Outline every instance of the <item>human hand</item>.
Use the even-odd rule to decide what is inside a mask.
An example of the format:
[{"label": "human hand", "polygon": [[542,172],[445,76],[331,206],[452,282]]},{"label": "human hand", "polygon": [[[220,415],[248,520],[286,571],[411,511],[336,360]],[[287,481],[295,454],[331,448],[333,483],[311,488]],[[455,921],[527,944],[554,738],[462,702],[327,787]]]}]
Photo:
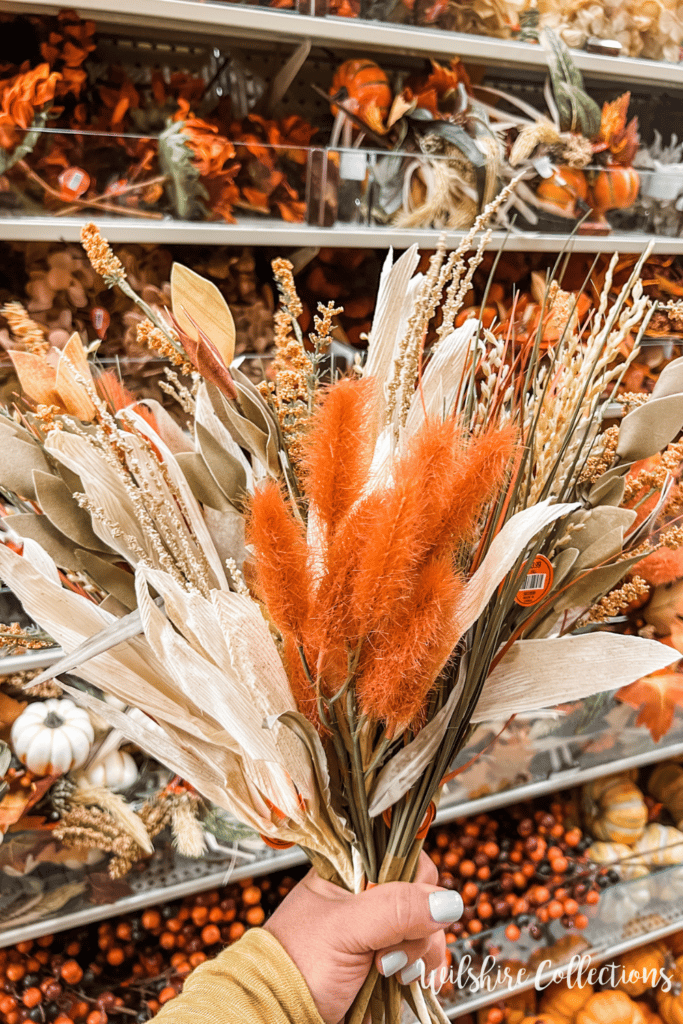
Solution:
[{"label": "human hand", "polygon": [[397,882],[382,884],[358,894],[352,894],[321,878],[313,869],[294,888],[264,926],[278,940],[302,975],[325,1024],[338,1024],[343,1018],[363,984],[373,963],[384,976],[396,975],[404,985],[419,979],[423,969],[426,977],[444,964],[446,952],[444,928],[461,917],[463,905],[459,894],[437,887],[438,871],[433,862],[422,852],[414,883]]}]

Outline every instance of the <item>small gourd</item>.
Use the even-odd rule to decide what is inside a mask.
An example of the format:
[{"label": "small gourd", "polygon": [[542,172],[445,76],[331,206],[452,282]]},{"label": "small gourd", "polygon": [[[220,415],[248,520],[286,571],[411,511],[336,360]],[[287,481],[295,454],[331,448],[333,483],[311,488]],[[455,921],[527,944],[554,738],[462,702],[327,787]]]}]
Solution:
[{"label": "small gourd", "polygon": [[[523,1020],[534,1013],[536,1009],[536,998],[534,990],[525,990],[525,991],[514,993],[506,997],[505,1001],[506,1013],[505,1024],[522,1024]],[[488,1018],[489,1007],[487,1006],[478,1012],[477,1019],[479,1023],[481,1013],[481,1024],[484,1024]]]},{"label": "small gourd", "polygon": [[667,992],[660,986],[656,991],[657,1008],[665,1024],[683,1024],[683,956],[677,958],[667,972],[672,982],[671,986]]},{"label": "small gourd", "polygon": [[588,197],[588,187],[585,174],[582,170],[562,166],[555,169],[551,176],[541,180],[536,189],[536,196],[542,209],[561,217],[572,219],[578,217],[577,203],[586,201]]},{"label": "small gourd", "polygon": [[677,957],[683,954],[683,929],[669,936],[665,940],[667,947],[674,957]]},{"label": "small gourd", "polygon": [[645,1024],[663,1024],[661,1017],[652,1009],[646,1001],[637,1000],[636,1003],[640,1010],[644,1018]]},{"label": "small gourd", "polygon": [[550,984],[545,991],[540,1001],[540,1009],[552,1015],[571,1021],[592,996],[594,991],[593,986],[588,983],[580,985],[575,983],[571,985],[565,979]]},{"label": "small gourd", "polygon": [[664,968],[667,958],[666,948],[660,942],[653,942],[624,953],[615,961],[622,969],[617,975],[617,988],[625,992],[632,997],[636,997],[653,988],[660,982],[660,971]]},{"label": "small gourd", "polygon": [[128,752],[115,750],[107,754],[105,758],[97,761],[88,767],[82,774],[82,779],[91,786],[104,788],[117,792],[125,791],[133,785],[138,777],[138,769],[134,759]]},{"label": "small gourd", "polygon": [[642,856],[648,867],[662,867],[681,864],[683,860],[683,833],[676,828],[652,822],[645,830],[642,836],[633,846],[634,851]]},{"label": "small gourd", "polygon": [[665,762],[655,768],[650,778],[648,785],[649,794],[656,800],[664,805],[679,829],[683,823],[683,767],[673,762]]},{"label": "small gourd", "polygon": [[644,1024],[644,1018],[639,1007],[625,992],[606,990],[593,995],[579,1012],[576,1018],[576,1024]]},{"label": "small gourd", "polygon": [[643,833],[648,820],[648,810],[642,793],[631,779],[622,775],[614,775],[598,779],[584,786],[583,794],[584,811],[589,827],[596,839],[631,845],[637,841]]},{"label": "small gourd", "polygon": [[591,196],[594,212],[599,215],[610,209],[626,209],[633,205],[637,198],[640,187],[640,179],[637,171],[630,167],[611,166],[598,172],[592,184]]},{"label": "small gourd", "polygon": [[643,856],[634,856],[632,848],[621,843],[595,842],[586,851],[590,860],[596,864],[614,866],[623,880],[629,881],[649,874],[649,870]]},{"label": "small gourd", "polygon": [[53,698],[29,704],[13,723],[10,738],[15,755],[36,775],[48,775],[64,773],[82,766],[86,761],[94,740],[94,730],[87,712],[68,698]]}]

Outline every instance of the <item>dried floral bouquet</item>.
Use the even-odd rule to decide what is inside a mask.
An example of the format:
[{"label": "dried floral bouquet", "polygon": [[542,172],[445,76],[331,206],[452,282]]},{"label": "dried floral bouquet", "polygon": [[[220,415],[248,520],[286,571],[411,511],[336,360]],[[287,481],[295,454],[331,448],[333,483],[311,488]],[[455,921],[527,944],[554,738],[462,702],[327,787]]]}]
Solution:
[{"label": "dried floral bouquet", "polygon": [[[683,362],[665,368],[650,399],[636,402],[617,428],[603,429],[609,397],[633,357],[655,306],[643,295],[640,260],[614,303],[608,304],[613,262],[595,314],[579,328],[574,297],[549,280],[535,338],[520,348],[473,318],[454,328],[489,236],[465,258],[490,209],[455,252],[440,245],[422,276],[415,247],[384,266],[366,362],[353,376],[323,387],[320,375],[336,309],[321,306],[307,345],[296,322],[301,309],[286,260],[273,264],[281,293],[275,378],[259,391],[232,365],[233,318],[216,288],[179,264],[172,269],[172,317],[142,304],[129,287],[122,265],[92,224],[82,238],[95,269],[145,309],[139,337],[170,359],[169,385],[188,414],[184,431],[156,403],[139,404],[113,376],[99,373],[75,334],[60,353],[12,352],[25,399],[1,421],[3,489],[19,510],[5,519],[9,543],[0,546],[0,572],[37,623],[69,653],[46,674],[74,673],[126,703],[124,711],[65,684],[74,698],[277,847],[298,842],[320,873],[351,890],[396,879],[410,879],[443,782],[475,723],[545,707],[627,684],[670,663],[672,651],[652,640],[576,628],[607,593],[611,611],[640,591],[638,577],[619,584],[654,546],[680,542],[676,525],[648,539],[680,499],[671,471],[683,458],[675,439],[683,426]],[[444,1019],[437,1002],[415,982],[409,990],[372,972],[347,1019],[398,1022],[404,996],[422,1021]],[[551,317],[560,320],[559,341],[540,344]],[[658,469],[641,478],[631,468],[645,458]],[[175,371],[193,378],[187,388]]]}]

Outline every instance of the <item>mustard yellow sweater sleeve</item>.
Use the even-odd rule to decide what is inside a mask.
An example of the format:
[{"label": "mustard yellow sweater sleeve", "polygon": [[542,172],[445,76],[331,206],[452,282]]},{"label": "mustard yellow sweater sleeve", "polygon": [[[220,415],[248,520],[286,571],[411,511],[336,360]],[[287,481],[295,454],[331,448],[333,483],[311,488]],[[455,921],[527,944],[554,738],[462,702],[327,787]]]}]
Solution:
[{"label": "mustard yellow sweater sleeve", "polygon": [[155,1024],[263,1024],[324,1024],[303,978],[275,937],[262,929],[255,928],[250,930],[237,942],[219,954],[216,958],[201,965],[188,977],[182,993],[164,1006],[154,1019]]}]

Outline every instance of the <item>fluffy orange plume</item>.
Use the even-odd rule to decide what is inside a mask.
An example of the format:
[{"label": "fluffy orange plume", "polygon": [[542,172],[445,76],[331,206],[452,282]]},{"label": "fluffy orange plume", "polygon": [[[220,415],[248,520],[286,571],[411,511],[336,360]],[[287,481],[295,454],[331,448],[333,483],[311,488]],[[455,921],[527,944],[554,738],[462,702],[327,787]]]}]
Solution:
[{"label": "fluffy orange plume", "polygon": [[314,505],[321,522],[330,535],[358,498],[367,480],[373,453],[372,437],[369,428],[371,405],[376,388],[376,381],[369,379],[343,379],[326,390],[325,398],[313,417],[311,426],[304,442],[303,470],[304,474],[304,488],[308,499]]},{"label": "fluffy orange plume", "polygon": [[405,726],[419,715],[428,694],[451,652],[452,641],[450,624],[463,588],[463,581],[453,570],[449,556],[431,557],[421,571],[410,605],[393,625],[392,632],[369,639],[366,647],[357,684],[357,692],[360,709],[373,720],[382,720],[390,727]]},{"label": "fluffy orange plume", "polygon": [[309,612],[310,588],[306,540],[303,527],[293,515],[278,484],[274,481],[266,481],[253,495],[247,529],[247,541],[255,547],[257,590],[276,626],[285,634],[291,634],[301,642]]},{"label": "fluffy orange plume", "polygon": [[284,641],[284,662],[292,693],[295,699],[298,710],[308,718],[318,729],[321,724],[318,715],[316,694],[305,673],[299,653],[297,641],[289,634]]},{"label": "fluffy orange plume", "polygon": [[354,649],[358,634],[352,587],[364,541],[364,519],[361,508],[356,507],[346,518],[327,549],[325,567],[318,580],[307,630],[308,647],[315,652],[311,665],[320,679],[322,689],[330,696],[345,682],[348,666],[348,651]]},{"label": "fluffy orange plume", "polygon": [[[440,552],[451,550],[474,539],[481,512],[502,486],[514,448],[515,432],[512,427],[501,430],[490,429],[480,437],[464,444],[459,437],[455,424],[426,424],[414,440],[407,468],[407,473],[417,473],[422,469],[429,495],[424,504],[426,540],[431,551]],[[449,459],[446,450],[450,442],[452,455]]]},{"label": "fluffy orange plume", "polygon": [[429,497],[421,492],[420,480],[408,477],[399,464],[392,485],[373,492],[364,500],[356,518],[358,568],[353,574],[350,598],[357,637],[365,637],[374,631],[393,630],[398,610],[404,607],[415,587],[416,576],[424,551],[421,535],[422,505]]},{"label": "fluffy orange plume", "polygon": [[683,548],[672,549],[662,548],[649,555],[637,564],[637,574],[643,578],[646,582],[654,586],[658,586],[674,582],[679,579],[683,578]]},{"label": "fluffy orange plume", "polygon": [[357,541],[361,554],[353,585],[353,601],[359,625],[359,637],[375,629],[394,630],[395,615],[411,600],[419,573],[427,557],[454,552],[458,546],[473,540],[481,512],[502,485],[514,445],[514,429],[492,430],[468,444],[463,444],[458,425],[451,420],[444,422],[433,420],[427,422],[414,438],[408,452],[395,466],[392,485],[367,497],[362,507],[362,529]]},{"label": "fluffy orange plume", "polygon": [[135,411],[157,432],[157,426],[156,421],[152,413],[131,394],[111,371],[105,371],[99,375],[95,382],[95,386],[99,395],[109,406],[112,412],[117,412],[131,405],[135,406]]}]

